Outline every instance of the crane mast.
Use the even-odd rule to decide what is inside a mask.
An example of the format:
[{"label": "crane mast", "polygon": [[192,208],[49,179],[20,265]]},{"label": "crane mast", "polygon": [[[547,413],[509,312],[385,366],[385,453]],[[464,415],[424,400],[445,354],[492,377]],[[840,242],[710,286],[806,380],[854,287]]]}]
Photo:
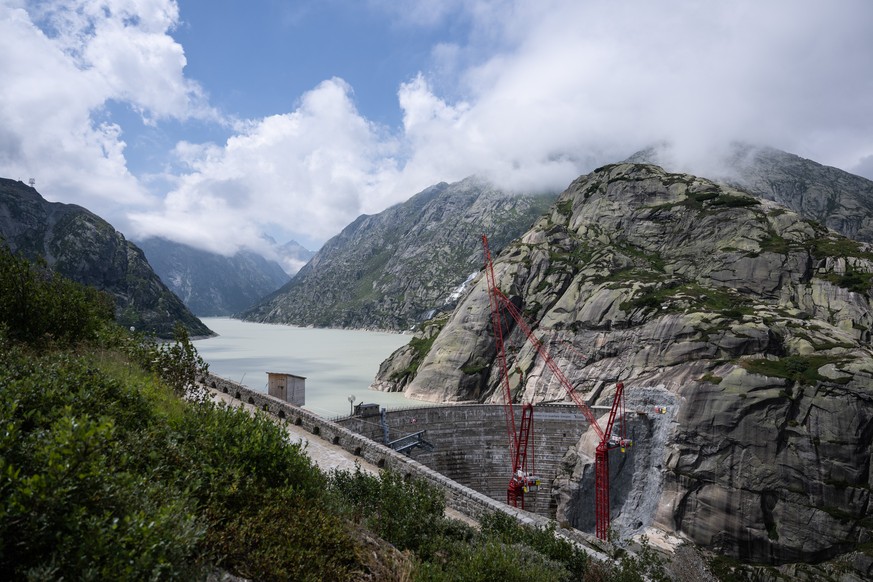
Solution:
[{"label": "crane mast", "polygon": [[531,472],[527,471],[528,445],[533,433],[533,406],[529,403],[525,403],[522,408],[521,425],[516,429],[515,417],[509,380],[503,333],[503,319],[500,307],[505,307],[503,294],[497,289],[491,257],[486,238],[483,234],[486,276],[488,284],[493,328],[497,351],[504,402],[504,410],[506,425],[510,446],[510,456],[512,464],[512,472],[507,488],[507,504],[524,509],[524,494],[538,489],[541,479],[535,475],[533,469],[533,453],[531,457]]},{"label": "crane mast", "polygon": [[[598,443],[595,453],[595,517],[597,537],[605,540],[608,536],[610,520],[609,477],[609,451],[618,447],[623,451],[633,443],[625,437],[624,385],[621,381],[617,383],[614,397],[605,429],[601,428],[591,410],[548,353],[541,340],[537,338],[517,307],[497,287],[493,264],[486,235],[482,235],[486,276],[504,400],[504,409],[512,462],[512,475],[508,487],[507,500],[510,505],[524,507],[524,493],[539,485],[541,479],[527,472],[526,467],[528,443],[533,424],[533,406],[529,403],[524,403],[520,428],[516,428],[505,348],[503,313],[508,314],[525,334],[545,364],[559,381],[567,394],[583,414],[598,436]],[[619,423],[619,435],[612,435],[617,418]]]}]

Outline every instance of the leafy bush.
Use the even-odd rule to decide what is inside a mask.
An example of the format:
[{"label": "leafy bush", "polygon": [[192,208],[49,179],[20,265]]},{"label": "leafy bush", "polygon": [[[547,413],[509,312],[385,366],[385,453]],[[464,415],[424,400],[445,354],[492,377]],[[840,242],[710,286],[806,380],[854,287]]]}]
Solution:
[{"label": "leafy bush", "polygon": [[742,360],[741,365],[748,371],[760,375],[784,378],[801,384],[814,385],[819,381],[827,380],[827,378],[819,374],[818,370],[823,366],[838,360],[826,355],[793,355],[775,360],[764,359]]},{"label": "leafy bush", "polygon": [[379,477],[363,472],[358,466],[354,472],[335,471],[330,474],[329,488],[344,507],[344,511],[357,523],[362,523],[383,539],[403,550],[407,549],[415,551],[421,550],[441,528],[445,506],[444,496],[441,490],[420,479],[404,479],[398,472],[386,470]]},{"label": "leafy bush", "polygon": [[523,544],[536,550],[550,559],[561,563],[574,579],[579,579],[584,575],[588,567],[589,559],[585,552],[567,540],[556,536],[554,526],[545,529],[525,527],[509,516],[501,513],[492,513],[482,519],[482,529],[483,533],[494,535],[504,543],[511,544]]},{"label": "leafy bush", "polygon": [[199,355],[191,343],[188,333],[184,326],[177,323],[174,329],[174,341],[155,345],[152,351],[151,369],[157,373],[167,385],[171,387],[177,395],[185,397],[198,396],[202,398],[203,394],[191,394],[197,385],[197,380],[208,373],[208,366]]},{"label": "leafy bush", "polygon": [[196,550],[205,529],[188,497],[173,483],[154,481],[149,474],[137,470],[135,448],[129,444],[153,418],[139,396],[90,366],[88,361],[63,354],[36,358],[28,351],[12,348],[0,360],[0,424],[4,429],[0,444],[0,569],[8,578],[131,579],[157,578],[188,579],[196,568]]}]

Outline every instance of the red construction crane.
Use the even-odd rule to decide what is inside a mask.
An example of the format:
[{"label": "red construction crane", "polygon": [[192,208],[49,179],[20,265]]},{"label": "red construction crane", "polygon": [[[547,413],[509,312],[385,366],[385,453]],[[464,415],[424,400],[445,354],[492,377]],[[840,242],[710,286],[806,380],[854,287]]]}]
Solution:
[{"label": "red construction crane", "polygon": [[528,446],[533,433],[533,408],[531,403],[523,403],[521,422],[517,431],[516,426],[503,337],[503,322],[501,312],[501,305],[505,297],[497,290],[490,253],[487,243],[487,238],[483,235],[486,275],[488,282],[492,319],[504,396],[504,408],[506,423],[510,444],[510,454],[512,465],[512,472],[507,488],[507,504],[524,509],[524,493],[538,490],[540,478],[535,475],[534,457],[532,449],[530,471],[528,469]]},{"label": "red construction crane", "polygon": [[[521,427],[516,433],[511,391],[509,383],[503,332],[503,313],[509,314],[526,336],[551,371],[594,429],[599,439],[595,454],[595,516],[597,537],[605,540],[608,536],[610,517],[609,492],[609,470],[608,451],[620,447],[623,452],[632,442],[624,437],[626,433],[624,402],[624,385],[620,381],[616,385],[616,390],[605,430],[599,424],[590,409],[548,353],[540,340],[536,337],[519,310],[497,286],[487,237],[483,235],[484,260],[498,357],[505,400],[505,410],[513,460],[512,475],[508,489],[508,502],[516,507],[519,500],[523,509],[525,487],[530,481],[530,476],[526,471],[526,460],[529,436],[532,431],[533,407],[530,403],[524,404]],[[612,435],[617,417],[619,421],[618,435]],[[538,486],[539,478],[534,477]]]}]

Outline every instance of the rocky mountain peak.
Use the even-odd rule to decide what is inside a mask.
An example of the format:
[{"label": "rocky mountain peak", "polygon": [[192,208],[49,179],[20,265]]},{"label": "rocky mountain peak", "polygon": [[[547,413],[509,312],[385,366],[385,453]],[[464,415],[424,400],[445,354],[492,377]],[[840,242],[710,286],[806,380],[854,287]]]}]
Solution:
[{"label": "rocky mountain peak", "polygon": [[[575,181],[529,231],[505,248],[494,263],[500,289],[515,300],[577,391],[592,405],[610,405],[615,381],[623,380],[631,407],[642,411],[661,404],[671,411],[664,419],[636,418],[635,451],[623,465],[622,487],[614,491],[614,522],[620,537],[654,526],[731,556],[753,562],[777,563],[826,559],[869,535],[870,452],[873,439],[873,352],[872,348],[873,250],[777,204],[732,186],[646,164],[618,164],[603,167]],[[430,325],[382,367],[375,388],[403,390],[412,397],[437,401],[501,401],[485,280],[479,279],[449,317]],[[584,530],[593,501],[593,439],[584,437],[566,459],[567,470],[553,493],[559,517]],[[515,399],[537,403],[566,399],[562,386],[553,380],[525,335],[515,329],[506,339],[512,383]]]},{"label": "rocky mountain peak", "polygon": [[35,189],[17,181],[0,178],[0,243],[32,260],[43,257],[49,267],[65,277],[110,293],[116,300],[116,319],[120,324],[171,338],[176,323],[182,323],[193,336],[213,334],[161,281],[146,260],[142,251],[102,218],[79,206],[46,201]]}]

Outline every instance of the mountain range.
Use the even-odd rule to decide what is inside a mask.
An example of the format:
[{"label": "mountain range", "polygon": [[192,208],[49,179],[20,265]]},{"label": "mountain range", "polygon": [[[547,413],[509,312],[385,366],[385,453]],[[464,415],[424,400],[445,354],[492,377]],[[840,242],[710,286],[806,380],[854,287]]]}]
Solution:
[{"label": "mountain range", "polygon": [[291,278],[277,262],[268,260],[254,252],[243,250],[229,257],[198,249],[162,238],[150,238],[138,242],[138,246],[143,250],[150,264],[163,281],[185,304],[197,316],[228,316],[250,307],[263,297],[276,290]]},{"label": "mountain range", "polygon": [[79,206],[46,201],[34,188],[16,180],[0,178],[0,238],[13,251],[33,260],[44,260],[51,269],[68,278],[110,293],[114,297],[116,305],[116,319],[120,324],[163,337],[171,337],[176,323],[182,323],[192,336],[212,335],[211,331],[166,287],[151,268],[142,251],[102,218]]}]

